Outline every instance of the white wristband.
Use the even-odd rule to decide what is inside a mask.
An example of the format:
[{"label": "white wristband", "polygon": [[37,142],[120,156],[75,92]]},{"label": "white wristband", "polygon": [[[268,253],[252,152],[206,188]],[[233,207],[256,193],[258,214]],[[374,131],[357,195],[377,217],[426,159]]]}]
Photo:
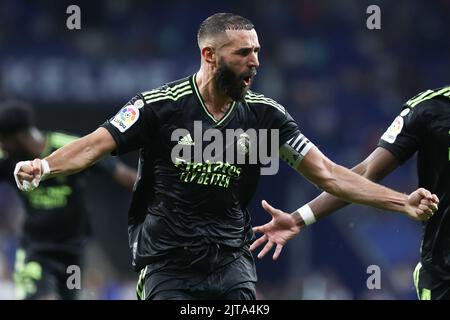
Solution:
[{"label": "white wristband", "polygon": [[298,212],[305,224],[307,226],[316,222],[316,219],[313,212],[308,204],[306,204],[300,208],[296,210]]},{"label": "white wristband", "polygon": [[41,166],[42,172],[41,179],[43,179],[48,175],[50,174],[50,168],[47,160],[43,159],[41,161]]}]

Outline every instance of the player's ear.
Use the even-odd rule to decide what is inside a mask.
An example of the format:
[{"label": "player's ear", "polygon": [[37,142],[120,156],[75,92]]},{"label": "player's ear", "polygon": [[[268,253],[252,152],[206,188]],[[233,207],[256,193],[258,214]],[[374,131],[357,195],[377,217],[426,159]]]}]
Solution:
[{"label": "player's ear", "polygon": [[215,64],[216,60],[216,58],[215,49],[211,46],[204,46],[201,50],[201,54],[203,59],[209,64]]}]

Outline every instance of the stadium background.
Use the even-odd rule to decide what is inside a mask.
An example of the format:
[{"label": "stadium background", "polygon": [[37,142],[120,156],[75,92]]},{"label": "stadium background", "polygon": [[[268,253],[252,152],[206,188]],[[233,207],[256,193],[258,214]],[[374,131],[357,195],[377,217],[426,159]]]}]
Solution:
[{"label": "stadium background", "polygon": [[[448,40],[450,1],[361,1],[357,0],[245,1],[48,1],[0,0],[0,98],[18,98],[27,100],[35,106],[39,128],[65,131],[82,135],[93,130],[118,110],[134,94],[195,72],[199,65],[196,31],[201,21],[212,13],[226,11],[240,14],[254,21],[262,48],[260,58],[261,66],[253,89],[281,102],[298,122],[302,130],[325,154],[338,163],[351,167],[364,158],[375,146],[379,137],[398,113],[403,102],[420,91],[448,84],[450,45]],[[411,273],[418,259],[421,236],[420,224],[400,215],[352,205],[308,228],[286,247],[280,259],[275,263],[269,257],[257,262],[259,278],[258,294],[260,298],[273,299],[415,299]],[[126,217],[129,193],[106,178],[92,175],[89,179],[88,201],[91,210],[94,235],[87,252],[87,265],[81,270],[84,278],[82,299],[134,299],[134,288],[137,275],[132,272],[127,244]],[[289,213],[319,193],[316,189],[282,163],[278,176],[263,177],[252,205],[252,216],[255,225],[268,221],[269,217],[260,207],[260,200],[264,199]],[[13,299],[12,273],[17,232],[23,213],[14,188],[0,184],[0,299]],[[416,187],[414,160],[410,160],[382,183],[408,193]],[[66,7],[76,3],[81,9],[81,30],[66,29]],[[381,30],[368,30],[366,9],[371,3],[381,7]],[[381,270],[381,290],[367,290],[367,268],[377,264]],[[135,166],[136,154],[123,157],[125,162]]]}]

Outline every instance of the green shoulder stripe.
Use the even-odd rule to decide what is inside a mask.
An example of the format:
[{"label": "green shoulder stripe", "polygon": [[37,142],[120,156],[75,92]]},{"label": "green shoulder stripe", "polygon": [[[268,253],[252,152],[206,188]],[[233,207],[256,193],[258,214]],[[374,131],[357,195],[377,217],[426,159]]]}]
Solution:
[{"label": "green shoulder stripe", "polygon": [[284,114],[286,113],[285,108],[274,100],[266,97],[264,95],[260,94],[256,94],[250,91],[246,94],[245,99],[246,102],[255,103],[259,103],[269,105],[275,108]]},{"label": "green shoulder stripe", "polygon": [[412,108],[419,104],[420,103],[433,98],[441,95],[442,96],[450,97],[450,86],[448,86],[440,89],[436,91],[432,90],[428,90],[424,92],[420,93],[411,99],[406,102],[406,105],[410,106]]},{"label": "green shoulder stripe", "polygon": [[164,87],[155,89],[148,91],[142,92],[143,97],[144,96],[149,95],[160,92],[164,92],[173,91],[181,87],[186,87],[184,86],[189,85],[189,81],[185,81],[181,83],[173,86],[171,87]]},{"label": "green shoulder stripe", "polygon": [[174,96],[172,95],[170,95],[156,96],[149,99],[146,98],[146,103],[151,103],[163,100],[169,100],[176,101],[180,98],[186,95],[191,94],[194,92],[191,90],[186,90]]},{"label": "green shoulder stripe", "polygon": [[190,86],[186,86],[186,87],[179,88],[178,90],[173,90],[165,92],[155,92],[155,93],[144,96],[145,99],[147,100],[151,100],[158,97],[169,96],[174,97],[174,98],[187,91],[191,90]]},{"label": "green shoulder stripe", "polygon": [[181,97],[188,94],[192,94],[193,92],[188,80],[177,85],[171,87],[155,89],[150,91],[143,92],[142,94],[146,102],[146,103],[150,103],[163,100],[171,100],[176,101]]}]

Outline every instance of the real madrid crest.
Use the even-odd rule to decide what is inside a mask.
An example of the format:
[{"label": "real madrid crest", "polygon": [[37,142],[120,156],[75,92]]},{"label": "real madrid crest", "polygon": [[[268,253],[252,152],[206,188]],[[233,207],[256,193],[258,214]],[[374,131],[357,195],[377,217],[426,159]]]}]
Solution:
[{"label": "real madrid crest", "polygon": [[244,133],[240,134],[238,139],[237,142],[237,150],[240,154],[245,155],[247,155],[250,149],[250,138],[248,134]]}]

